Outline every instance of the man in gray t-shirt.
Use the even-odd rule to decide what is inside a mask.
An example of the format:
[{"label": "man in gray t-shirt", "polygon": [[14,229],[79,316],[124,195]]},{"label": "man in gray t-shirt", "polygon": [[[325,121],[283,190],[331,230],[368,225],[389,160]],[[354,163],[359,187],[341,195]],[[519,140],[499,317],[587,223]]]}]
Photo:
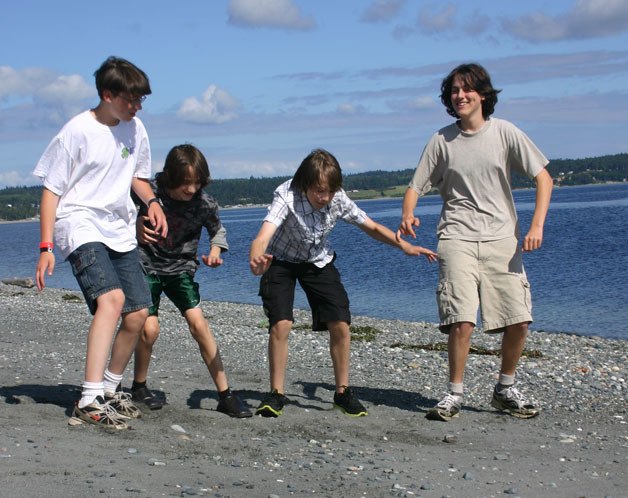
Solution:
[{"label": "man in gray t-shirt", "polygon": [[[522,252],[540,249],[543,237],[543,228],[550,200],[553,182],[545,167],[549,162],[525,134],[509,122],[491,117],[499,90],[494,89],[486,69],[476,64],[464,64],[457,67],[442,81],[440,98],[447,110],[457,121],[434,134],[424,149],[414,176],[404,197],[402,219],[396,236],[407,235],[415,237],[414,228],[420,225],[413,212],[419,197],[436,187],[444,201],[438,226],[439,284],[437,294],[441,330],[448,334],[449,388],[444,398],[428,411],[426,418],[447,421],[458,415],[462,405],[464,371],[479,307],[485,332],[502,334],[502,362],[498,382],[493,391],[492,406],[519,418],[530,418],[538,415],[538,410],[514,385],[515,370],[524,346],[529,324],[532,320],[529,284],[522,264]],[[514,171],[535,179],[537,188],[536,203],[530,228],[519,245],[520,233],[511,187],[511,175]]]}]

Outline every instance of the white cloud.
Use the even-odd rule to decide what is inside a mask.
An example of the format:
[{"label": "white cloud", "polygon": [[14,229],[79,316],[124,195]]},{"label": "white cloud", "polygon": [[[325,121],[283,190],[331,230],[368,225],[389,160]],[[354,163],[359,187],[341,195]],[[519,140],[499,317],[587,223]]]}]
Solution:
[{"label": "white cloud", "polygon": [[502,27],[512,35],[533,42],[539,42],[575,39],[585,39],[610,36],[628,31],[628,3],[624,0],[578,0],[572,10],[558,16],[552,17],[540,12],[512,20],[502,20]]},{"label": "white cloud", "polygon": [[364,22],[372,23],[385,22],[397,15],[406,2],[406,0],[376,0],[369,5],[363,13],[360,19]]},{"label": "white cloud", "polygon": [[230,0],[228,5],[229,23],[235,25],[247,27],[259,27],[276,28],[292,30],[308,30],[314,28],[316,24],[313,18],[302,15],[297,6],[290,0]]},{"label": "white cloud", "polygon": [[183,120],[198,123],[207,123],[218,124],[230,121],[237,117],[236,111],[239,106],[238,101],[227,92],[219,88],[215,85],[210,85],[205,91],[200,99],[193,97],[186,98],[177,112],[177,116]]},{"label": "white cloud", "polygon": [[438,10],[434,5],[424,7],[419,14],[417,24],[421,32],[428,34],[438,33],[450,30],[455,24],[455,17],[457,10],[453,4],[447,4]]},{"label": "white cloud", "polygon": [[53,104],[59,102],[75,102],[84,100],[95,96],[97,92],[92,85],[87,84],[81,76],[75,75],[62,75],[57,78],[36,91],[36,98],[40,101]]},{"label": "white cloud", "polygon": [[0,171],[0,187],[15,186],[26,186],[35,185],[41,183],[41,181],[26,171],[20,171],[13,170],[9,171]]},{"label": "white cloud", "polygon": [[[222,161],[213,161],[210,165],[212,178],[247,178],[252,175],[256,177],[263,177],[286,176],[293,175],[298,166],[298,162],[284,161],[263,161],[259,162],[240,160],[226,160]],[[307,154],[307,150],[303,155]]]},{"label": "white cloud", "polygon": [[356,105],[348,103],[342,103],[337,106],[337,111],[339,114],[350,115],[361,113],[365,112],[365,108],[360,105]]},{"label": "white cloud", "polygon": [[13,98],[18,98],[30,96],[55,79],[56,75],[47,70],[39,68],[30,68],[18,70],[8,66],[0,66],[0,100],[5,100]]}]

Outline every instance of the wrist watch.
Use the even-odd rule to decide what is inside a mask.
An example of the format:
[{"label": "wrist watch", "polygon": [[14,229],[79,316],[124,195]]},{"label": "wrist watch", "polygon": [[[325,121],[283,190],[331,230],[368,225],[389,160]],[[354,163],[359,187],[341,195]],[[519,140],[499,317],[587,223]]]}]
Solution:
[{"label": "wrist watch", "polygon": [[150,199],[146,203],[149,208],[151,204],[155,202],[157,202],[162,208],[163,206],[163,204],[160,198],[156,197],[154,197]]}]

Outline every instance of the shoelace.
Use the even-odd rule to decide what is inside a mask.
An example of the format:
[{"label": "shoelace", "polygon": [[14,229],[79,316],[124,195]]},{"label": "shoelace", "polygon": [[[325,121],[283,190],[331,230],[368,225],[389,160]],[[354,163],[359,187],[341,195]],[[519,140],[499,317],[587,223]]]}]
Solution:
[{"label": "shoelace", "polygon": [[460,404],[460,397],[448,392],[447,391],[445,398],[438,403],[438,406],[444,407],[448,409],[452,407]]},{"label": "shoelace", "polygon": [[115,422],[119,422],[117,421],[123,422],[124,420],[117,411],[116,409],[109,404],[105,403],[101,405],[102,410],[107,418]]}]

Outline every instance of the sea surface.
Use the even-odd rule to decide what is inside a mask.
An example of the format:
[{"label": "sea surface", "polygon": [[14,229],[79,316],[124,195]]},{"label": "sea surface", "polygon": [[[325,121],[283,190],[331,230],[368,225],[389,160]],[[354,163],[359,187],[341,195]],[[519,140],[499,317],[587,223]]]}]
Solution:
[{"label": "sea surface", "polygon": [[[530,329],[614,338],[628,339],[628,183],[555,188],[547,219],[542,250],[524,255],[524,263],[532,289],[534,321]],[[332,233],[331,242],[338,255],[336,262],[350,297],[352,314],[408,321],[439,321],[434,298],[439,266],[424,259],[405,256],[401,251],[373,240],[356,227],[340,222]],[[260,304],[257,294],[259,278],[249,273],[248,250],[266,212],[265,208],[222,209],[221,216],[231,248],[222,267],[213,269],[202,266],[196,274],[205,300]],[[0,260],[0,278],[33,277],[38,256],[39,224],[34,222],[0,224],[0,243],[3,251]],[[416,212],[421,220],[417,244],[436,249],[435,231],[441,207],[439,196],[428,196],[420,200]],[[395,231],[400,220],[401,198],[357,202],[370,217]],[[526,233],[534,208],[535,190],[521,190],[514,193],[522,231]],[[47,279],[47,286],[79,290],[68,263],[58,259],[55,273]],[[298,289],[295,307],[307,308],[306,296]],[[209,243],[204,233],[200,249],[206,254]]]}]

